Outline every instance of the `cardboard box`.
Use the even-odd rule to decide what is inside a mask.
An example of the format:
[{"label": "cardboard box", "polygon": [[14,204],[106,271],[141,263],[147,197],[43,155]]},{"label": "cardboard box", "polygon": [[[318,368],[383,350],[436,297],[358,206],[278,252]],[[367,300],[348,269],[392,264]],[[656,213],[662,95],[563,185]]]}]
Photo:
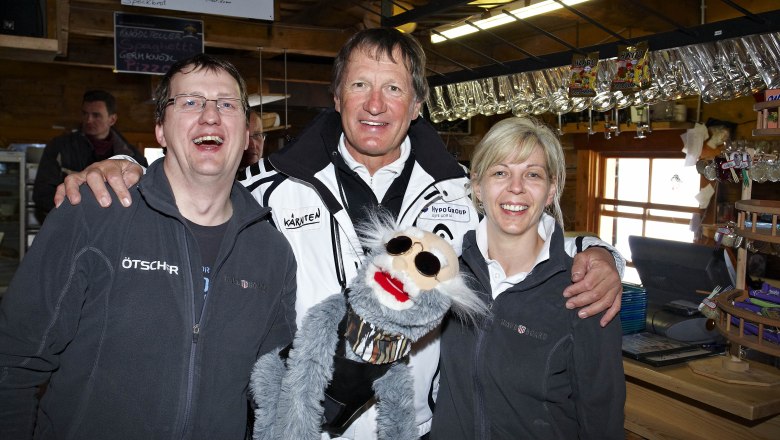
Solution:
[{"label": "cardboard box", "polygon": [[780,100],[780,89],[768,89],[764,91],[764,100],[767,101],[771,101]]},{"label": "cardboard box", "polygon": [[[764,112],[766,116],[766,120],[763,128],[779,128],[778,119],[778,108],[771,108]],[[768,89],[764,91],[764,98],[766,102],[776,101],[780,108],[780,89]]]}]

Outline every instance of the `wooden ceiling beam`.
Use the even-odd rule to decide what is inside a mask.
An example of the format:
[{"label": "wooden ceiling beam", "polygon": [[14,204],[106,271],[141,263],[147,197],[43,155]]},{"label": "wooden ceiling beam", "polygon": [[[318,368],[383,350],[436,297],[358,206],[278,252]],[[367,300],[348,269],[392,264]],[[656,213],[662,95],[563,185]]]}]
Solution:
[{"label": "wooden ceiling beam", "polygon": [[[691,27],[688,34],[675,30],[642,36],[633,35],[632,39],[637,41],[646,40],[650,48],[654,50],[662,50],[676,47],[713,42],[723,38],[734,38],[757,33],[778,32],[780,28],[780,10],[758,14],[763,24],[748,22],[748,18],[742,17]],[[452,71],[446,73],[446,77],[438,76],[432,76],[428,78],[432,85],[438,85],[461,82],[481,78],[499,76],[511,73],[522,72],[566,65],[571,62],[571,51],[566,50],[558,52],[543,54],[544,64],[528,58],[509,61],[504,61],[504,66],[492,65],[473,67],[468,70]],[[618,44],[613,41],[589,46],[578,45],[584,52],[599,52],[599,57],[603,59],[616,56]]]},{"label": "wooden ceiling beam", "polygon": [[[306,83],[315,84],[330,84],[331,74],[331,66],[322,65],[300,62],[288,62],[287,67],[287,78],[288,82]],[[266,81],[284,81],[285,78],[284,65],[283,61],[271,61],[263,60],[263,79]]]},{"label": "wooden ceiling beam", "polygon": [[[577,47],[588,47],[612,42],[618,44],[614,39],[592,24],[580,21],[572,21],[572,14],[564,10],[560,10],[529,20],[535,26],[549,32],[569,45]],[[495,34],[524,50],[536,56],[541,57],[563,51],[572,52],[569,47],[526,24],[516,23],[494,29]],[[515,61],[523,60],[528,70],[544,69],[548,63],[538,60],[538,66],[534,66],[534,60],[517,49],[490,36],[487,31],[464,40],[469,44],[488,55],[505,63]],[[624,38],[639,39],[653,35],[661,29],[669,29],[669,24],[655,17],[650,18],[640,23],[642,26],[620,29],[621,23],[629,23],[631,11],[622,10],[618,6],[629,0],[603,0],[605,8],[609,7],[615,10],[603,24],[612,28],[619,29]],[[439,54],[475,69],[485,68],[485,60],[463,50],[456,44],[449,42],[434,45],[426,38],[421,44]],[[674,19],[686,28],[697,26],[698,12],[695,0],[675,0],[678,8]],[[462,69],[444,58],[429,54],[429,67],[437,72],[445,74]],[[664,4],[653,6],[659,13],[670,14],[669,5]],[[564,64],[571,61],[570,57]]]}]

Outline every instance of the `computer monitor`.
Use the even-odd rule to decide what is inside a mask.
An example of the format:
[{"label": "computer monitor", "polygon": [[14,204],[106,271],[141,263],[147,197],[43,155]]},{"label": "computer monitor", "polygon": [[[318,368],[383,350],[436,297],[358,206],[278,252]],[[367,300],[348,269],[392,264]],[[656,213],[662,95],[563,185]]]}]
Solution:
[{"label": "computer monitor", "polygon": [[711,291],[717,286],[724,288],[734,283],[726,262],[723,249],[718,247],[638,236],[629,236],[629,246],[631,250],[632,260],[639,274],[642,284],[646,288],[648,306],[660,306],[674,300],[687,300],[698,304],[704,297],[695,290]]}]

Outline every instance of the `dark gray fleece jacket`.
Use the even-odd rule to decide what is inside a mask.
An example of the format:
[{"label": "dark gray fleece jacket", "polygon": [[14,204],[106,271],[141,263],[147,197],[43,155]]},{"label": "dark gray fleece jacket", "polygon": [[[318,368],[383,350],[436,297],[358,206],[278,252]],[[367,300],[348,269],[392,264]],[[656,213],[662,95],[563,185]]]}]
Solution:
[{"label": "dark gray fleece jacket", "polygon": [[562,231],[557,225],[551,240],[550,258],[536,266],[525,280],[503,292],[493,301],[487,264],[476,243],[475,232],[466,233],[462,256],[462,268],[475,279],[474,289],[481,291],[493,314],[477,326],[466,326],[452,317],[445,322],[441,340],[441,381],[434,414],[431,440],[593,439],[600,440],[624,438],[623,415],[625,384],[622,365],[620,320],[616,318],[605,328],[600,327],[598,317],[579,319],[575,310],[565,309],[562,292],[570,283],[572,258],[564,252]]},{"label": "dark gray fleece jacket", "polygon": [[[205,291],[202,265],[194,235],[177,208],[160,160],[151,166],[139,185],[131,189],[133,205],[125,209],[115,200],[109,209],[100,208],[93,197],[84,193],[79,206],[64,205],[53,211],[20,267],[0,305],[0,439],[30,438],[35,425],[35,439],[243,439],[246,429],[248,379],[257,356],[291,342],[295,329],[296,264],[288,243],[269,222],[269,208],[261,208],[241,185],[234,183],[231,194],[234,213],[230,220],[210,274],[210,285],[202,310],[195,306],[195,297]],[[38,406],[37,386],[48,381],[48,387]]]}]

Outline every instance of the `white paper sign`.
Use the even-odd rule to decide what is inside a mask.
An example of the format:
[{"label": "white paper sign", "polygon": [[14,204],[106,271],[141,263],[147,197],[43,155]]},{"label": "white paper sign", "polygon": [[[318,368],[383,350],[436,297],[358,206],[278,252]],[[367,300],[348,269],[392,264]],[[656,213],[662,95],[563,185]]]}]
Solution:
[{"label": "white paper sign", "polygon": [[145,7],[211,14],[274,21],[274,9],[273,0],[121,0],[121,5]]}]

